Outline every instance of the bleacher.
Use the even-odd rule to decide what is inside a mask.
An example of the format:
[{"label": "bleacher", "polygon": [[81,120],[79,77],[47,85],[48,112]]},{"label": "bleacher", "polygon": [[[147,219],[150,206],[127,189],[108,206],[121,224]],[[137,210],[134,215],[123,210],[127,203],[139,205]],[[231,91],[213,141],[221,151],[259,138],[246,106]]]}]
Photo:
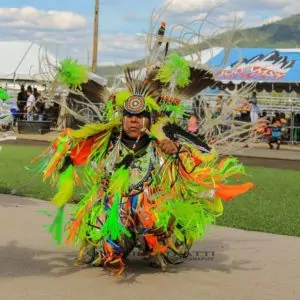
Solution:
[{"label": "bleacher", "polygon": [[[290,117],[289,132],[289,139],[285,142],[293,144],[300,144],[300,96],[294,93],[291,94],[286,96],[286,97],[270,96],[268,94],[264,95],[257,95],[258,105],[262,111],[266,111],[270,115],[274,115],[275,112],[284,113]],[[223,95],[223,99],[227,99],[230,95],[221,92],[220,94],[200,94],[202,100],[206,101],[210,106],[210,107],[214,107],[216,100],[217,95]],[[190,109],[192,108],[193,98],[187,101],[188,108]]]}]

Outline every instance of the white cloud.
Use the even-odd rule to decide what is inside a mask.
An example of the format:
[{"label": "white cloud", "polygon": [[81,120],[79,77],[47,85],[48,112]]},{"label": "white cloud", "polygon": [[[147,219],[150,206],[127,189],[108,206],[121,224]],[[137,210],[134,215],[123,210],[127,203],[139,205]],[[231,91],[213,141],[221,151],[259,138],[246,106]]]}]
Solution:
[{"label": "white cloud", "polygon": [[[198,11],[207,11],[212,8],[216,7],[217,5],[226,3],[229,1],[227,0],[177,0],[173,0],[168,8],[169,11],[177,13],[187,12]],[[166,0],[166,3],[170,2],[168,1],[170,0]]]},{"label": "white cloud", "polygon": [[[86,63],[88,55],[91,61],[92,53],[92,47],[93,27],[85,18],[75,13],[62,11],[41,11],[31,7],[24,7],[22,8],[0,8],[0,27],[6,27],[5,32],[0,36],[0,40],[30,40],[46,46],[51,51],[58,54],[59,57],[71,56],[80,60]],[[113,65],[119,63],[128,62],[143,56],[144,52],[144,46],[138,38],[134,35],[128,35],[124,33],[110,34],[100,32],[99,37],[99,64],[106,65]]]},{"label": "white cloud", "polygon": [[292,2],[288,4],[284,7],[283,11],[285,15],[288,15],[298,13],[300,12],[300,3],[297,1],[290,1]]},{"label": "white cloud", "polygon": [[271,17],[275,16],[284,17],[294,14],[300,13],[300,5],[299,1],[291,0],[266,0],[262,1],[258,0],[248,0],[244,1],[238,0],[230,0],[230,4],[231,3],[237,7],[242,8],[250,13],[256,14],[260,14],[262,11],[267,12],[270,16]]},{"label": "white cloud", "polygon": [[[293,0],[265,0],[263,1],[257,0],[191,0],[173,0],[168,8],[168,13],[174,16],[180,14],[186,16],[186,20],[203,12],[213,11],[217,9],[218,7],[223,9],[224,13],[230,14],[233,10],[240,11],[244,11],[252,17],[254,15],[260,15],[262,12],[270,14],[270,17],[275,16],[284,17],[291,14],[295,14],[300,13],[300,2]],[[165,0],[166,5],[170,0]]]},{"label": "white cloud", "polygon": [[273,23],[274,23],[281,20],[283,18],[278,16],[273,16],[268,18],[267,18],[263,20],[262,25],[267,25]]},{"label": "white cloud", "polygon": [[225,22],[232,22],[234,21],[239,22],[244,21],[245,15],[246,14],[245,11],[238,11],[234,12],[230,12],[227,14],[223,14],[218,17],[218,21]]},{"label": "white cloud", "polygon": [[116,34],[110,35],[106,34],[100,35],[99,50],[104,52],[107,53],[127,53],[132,55],[133,56],[144,51],[145,47],[145,45],[139,40],[137,36],[124,34],[125,33],[120,33]]},{"label": "white cloud", "polygon": [[1,30],[0,40],[28,40],[46,46],[51,51],[57,52],[60,57],[70,56],[79,57],[77,56],[87,57],[87,49],[90,46],[92,38],[92,31],[88,26],[88,21],[81,15],[68,11],[61,11],[51,10],[45,11],[39,10],[33,7],[22,7],[18,8],[0,8],[0,27],[5,28],[5,30]]},{"label": "white cloud", "polygon": [[21,8],[0,8],[0,26],[4,27],[21,28],[28,28],[51,29],[66,30],[82,28],[86,27],[87,20],[82,16],[78,14],[68,11],[46,11],[38,10],[33,7],[23,7]]},{"label": "white cloud", "polygon": [[100,66],[116,66],[116,62],[114,61],[101,61],[97,64]]},{"label": "white cloud", "polygon": [[294,3],[296,1],[292,0],[265,0],[262,2],[260,2],[264,5],[268,5],[269,7],[278,8],[282,8],[290,5]]},{"label": "white cloud", "polygon": [[[195,33],[201,27],[201,39],[209,38],[228,28],[233,27],[236,20],[243,28],[254,27],[275,22],[286,16],[300,12],[300,4],[294,0],[266,0],[262,1],[256,0],[174,0],[165,13],[158,21],[166,20],[168,34],[174,24],[182,24],[191,26],[191,36],[185,35],[185,39],[191,38],[191,41],[196,41]],[[17,8],[0,8],[0,40],[27,39],[48,45],[50,50],[57,51],[62,58],[68,55],[86,62],[88,54],[91,61],[92,53],[93,19],[88,20],[82,15],[69,11],[59,11],[53,10],[43,11],[30,6]],[[142,58],[145,54],[145,39],[138,38],[135,33],[141,32],[148,29],[148,23],[151,11],[143,11],[136,14],[132,2],[129,0],[128,9],[120,12],[116,10],[113,17],[119,22],[109,23],[100,18],[99,47],[99,64],[106,65],[112,65],[131,61]],[[182,27],[176,27],[173,32],[175,36],[180,36]],[[108,34],[104,28],[111,30],[118,33]],[[206,19],[208,13],[208,22],[204,21],[203,28],[201,20]],[[109,5],[114,0],[103,0]],[[166,3],[170,0],[161,0],[162,3]],[[196,19],[200,21],[193,23],[189,23]],[[267,18],[261,17],[267,15],[271,16]],[[170,46],[174,48],[174,43]],[[115,4],[119,1],[115,0]]]}]

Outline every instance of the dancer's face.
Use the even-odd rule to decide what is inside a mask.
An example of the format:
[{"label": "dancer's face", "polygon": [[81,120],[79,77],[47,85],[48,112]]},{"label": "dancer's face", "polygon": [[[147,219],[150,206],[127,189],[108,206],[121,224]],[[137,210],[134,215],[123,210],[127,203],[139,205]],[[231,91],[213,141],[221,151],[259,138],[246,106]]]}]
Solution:
[{"label": "dancer's face", "polygon": [[141,114],[139,115],[134,115],[128,114],[123,117],[123,129],[127,135],[131,138],[136,138],[140,137],[144,135],[143,128],[149,129],[150,125],[150,120]]}]

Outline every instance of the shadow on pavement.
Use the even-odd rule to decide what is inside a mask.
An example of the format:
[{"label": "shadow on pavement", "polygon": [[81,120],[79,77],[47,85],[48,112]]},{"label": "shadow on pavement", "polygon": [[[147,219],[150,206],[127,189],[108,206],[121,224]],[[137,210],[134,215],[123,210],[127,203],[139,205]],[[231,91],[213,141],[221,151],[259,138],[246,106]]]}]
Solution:
[{"label": "shadow on pavement", "polygon": [[237,260],[229,256],[228,249],[229,251],[229,243],[218,240],[207,239],[204,244],[198,243],[191,251],[191,256],[184,261],[183,263],[175,265],[168,265],[167,271],[162,271],[162,269],[150,267],[149,262],[140,258],[130,256],[123,276],[119,278],[118,283],[127,283],[139,282],[137,277],[147,274],[164,274],[167,276],[174,274],[192,271],[201,272],[206,272],[215,271],[229,274],[233,271],[247,271],[258,270],[261,268],[255,268],[248,266],[252,262],[246,258],[242,260]]},{"label": "shadow on pavement", "polygon": [[[142,275],[150,275],[163,274],[167,276],[174,274],[192,271],[203,272],[217,271],[229,274],[233,271],[246,271],[259,270],[259,268],[247,267],[251,262],[249,259],[236,260],[228,255],[229,243],[218,240],[206,240],[204,244],[198,243],[191,251],[191,256],[182,263],[175,265],[169,265],[166,271],[162,271],[162,269],[151,267],[148,261],[137,255],[131,254],[126,264],[124,274],[119,277],[117,283],[139,283],[138,277]],[[12,241],[6,246],[0,246],[0,277],[12,277],[35,276],[60,277],[72,274],[89,267],[82,267],[74,266],[74,260],[77,254],[73,252],[54,252],[37,250],[19,247],[16,241]],[[99,267],[99,276],[106,276],[111,273],[103,272]]]},{"label": "shadow on pavement", "polygon": [[0,277],[13,277],[36,276],[59,277],[71,274],[80,270],[80,268],[73,266],[73,262],[76,257],[76,253],[58,252],[54,252],[38,250],[27,248],[18,247],[17,241],[11,241],[7,246],[0,246]]}]

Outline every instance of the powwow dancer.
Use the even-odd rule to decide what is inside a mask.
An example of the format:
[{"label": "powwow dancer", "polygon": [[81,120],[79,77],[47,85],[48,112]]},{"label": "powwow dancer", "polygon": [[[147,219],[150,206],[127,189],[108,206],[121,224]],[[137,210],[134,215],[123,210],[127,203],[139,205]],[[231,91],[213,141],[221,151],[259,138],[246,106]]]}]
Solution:
[{"label": "powwow dancer", "polygon": [[[43,160],[43,179],[51,178],[58,190],[51,202],[57,207],[57,214],[49,229],[58,243],[61,243],[64,229],[67,233],[66,243],[80,247],[78,261],[104,267],[118,274],[123,272],[126,258],[134,248],[138,248],[165,270],[168,263],[173,263],[168,258],[168,253],[173,252],[179,257],[187,257],[191,248],[196,241],[203,238],[206,226],[214,223],[216,218],[223,214],[223,201],[229,201],[253,188],[253,183],[228,184],[228,179],[234,176],[245,175],[244,167],[233,156],[219,160],[218,152],[204,140],[186,131],[182,125],[185,101],[214,82],[212,73],[205,69],[192,66],[178,54],[172,51],[161,64],[148,69],[146,77],[125,69],[125,88],[116,90],[107,97],[99,93],[99,101],[105,104],[100,123],[89,123],[77,130],[66,129],[39,158]],[[80,93],[79,86],[89,81],[89,74],[85,68],[73,61],[67,59],[62,62],[55,79]],[[78,203],[72,207],[71,217],[64,228],[64,211],[67,203],[71,200],[76,185],[80,182],[81,177],[86,193]],[[76,166],[83,168],[83,176],[77,175]]]}]

